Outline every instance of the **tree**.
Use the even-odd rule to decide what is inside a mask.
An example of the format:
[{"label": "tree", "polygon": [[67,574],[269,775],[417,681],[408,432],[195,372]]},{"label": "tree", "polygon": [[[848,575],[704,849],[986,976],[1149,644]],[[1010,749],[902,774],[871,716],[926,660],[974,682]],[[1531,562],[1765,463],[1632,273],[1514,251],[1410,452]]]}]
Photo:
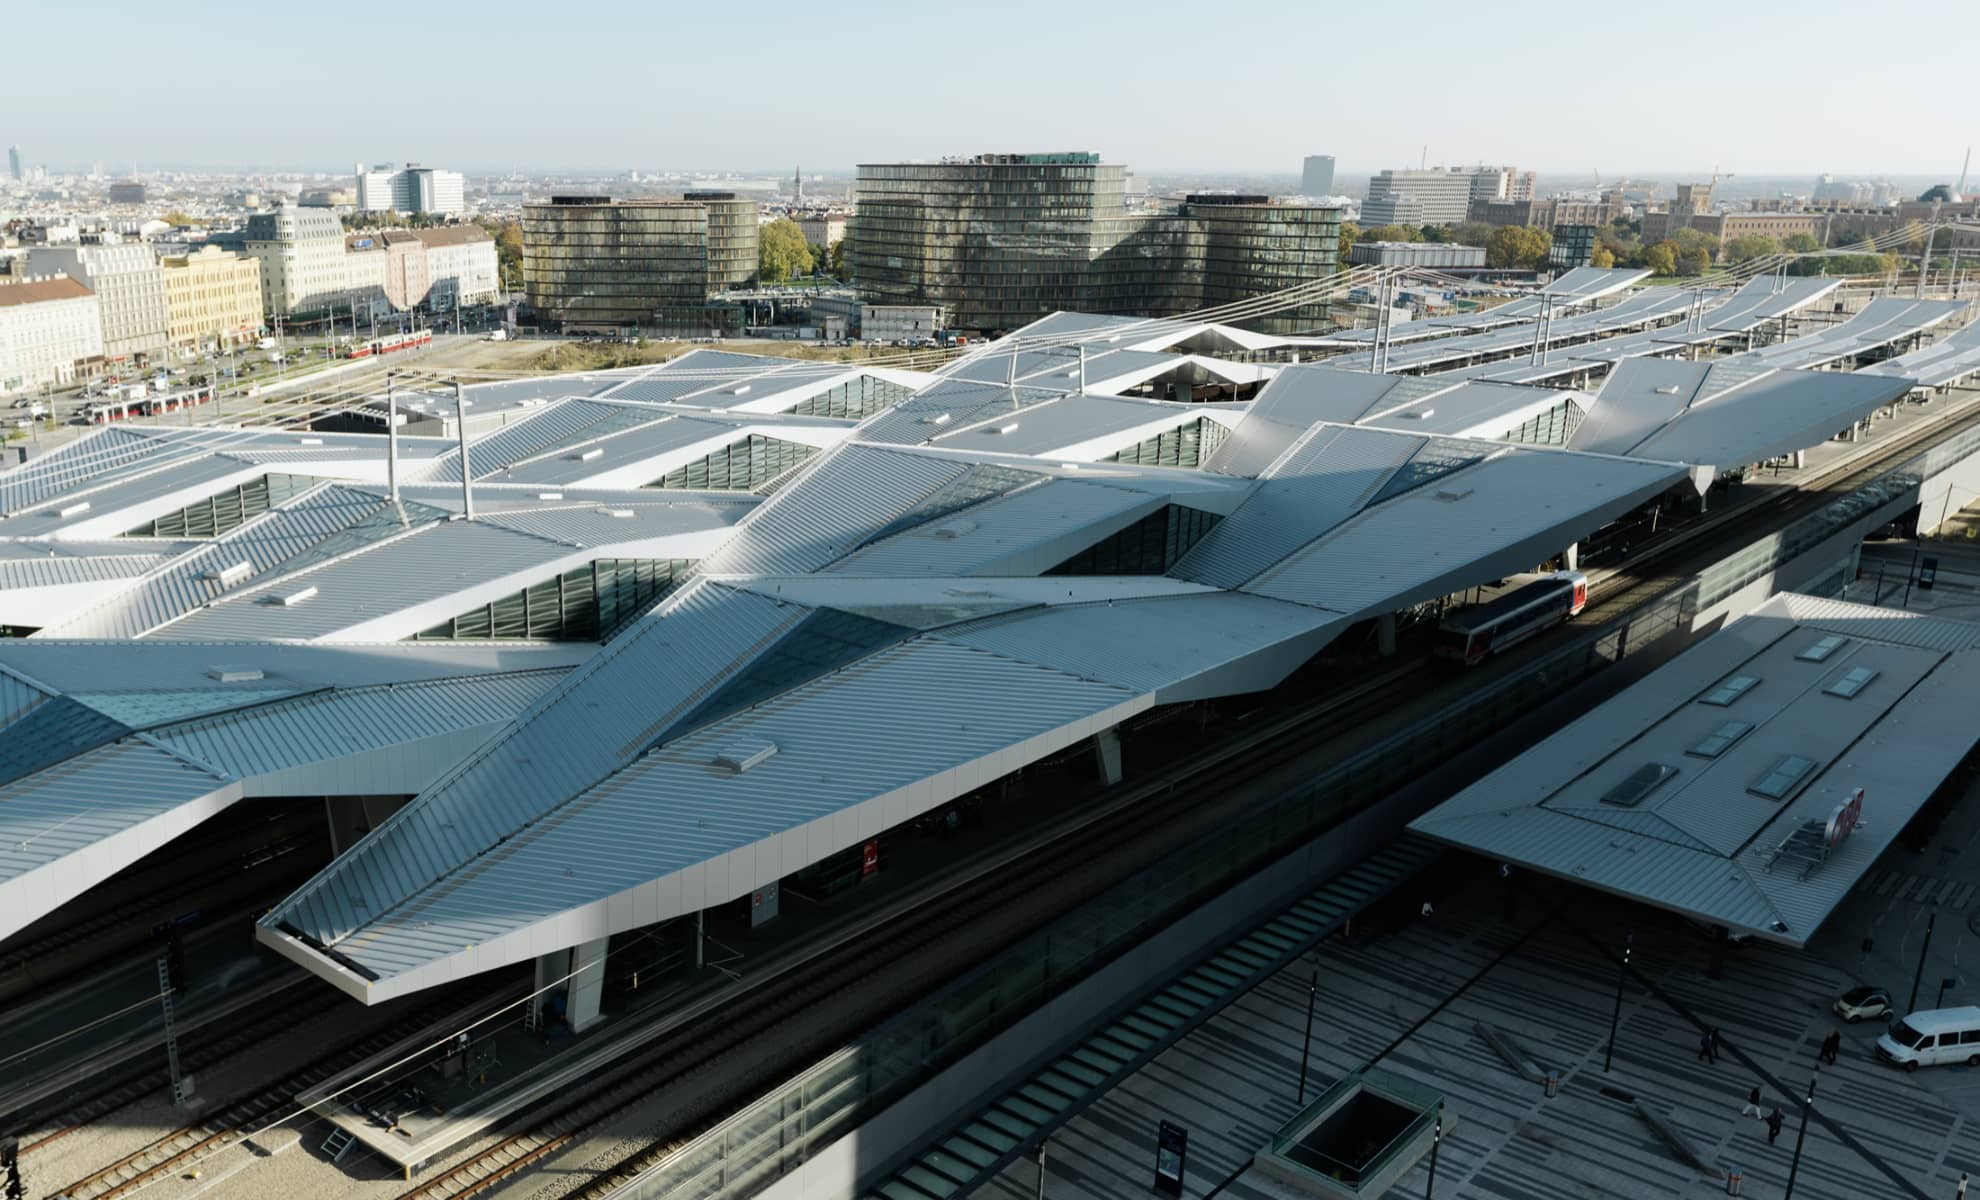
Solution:
[{"label": "tree", "polygon": [[1819,251],[1822,247],[1820,242],[1813,236],[1805,233],[1796,233],[1788,236],[1784,241],[1784,249],[1790,252],[1799,254]]},{"label": "tree", "polygon": [[174,210],[165,214],[159,219],[176,228],[184,228],[200,225],[200,220],[178,210]]},{"label": "tree", "polygon": [[1712,257],[1709,251],[1699,248],[1682,250],[1677,257],[1677,272],[1680,276],[1694,277],[1706,274],[1712,263]]},{"label": "tree", "polygon": [[1763,235],[1751,234],[1736,237],[1728,241],[1725,246],[1725,255],[1728,260],[1735,263],[1742,263],[1779,252],[1780,246],[1774,239]]},{"label": "tree", "polygon": [[1338,235],[1337,260],[1338,264],[1348,264],[1352,247],[1361,236],[1359,228],[1355,223],[1343,221]]},{"label": "tree", "polygon": [[1393,242],[1419,243],[1425,241],[1423,231],[1415,226],[1392,224],[1373,227],[1362,230],[1359,236],[1359,240],[1370,242],[1382,241]]},{"label": "tree", "polygon": [[1687,253],[1695,257],[1702,255],[1708,263],[1716,257],[1720,249],[1719,239],[1694,228],[1682,227],[1670,233],[1669,240],[1674,243],[1677,255],[1681,260]]},{"label": "tree", "polygon": [[1598,243],[1591,252],[1589,265],[1598,268],[1609,268],[1616,265],[1616,256],[1606,245]]},{"label": "tree", "polygon": [[1551,236],[1547,231],[1529,226],[1508,226],[1494,229],[1486,243],[1487,264],[1496,269],[1535,269],[1546,263],[1551,246]]},{"label": "tree", "polygon": [[809,242],[807,249],[812,265],[812,270],[815,272],[822,267],[828,260],[827,252],[824,246]]},{"label": "tree", "polygon": [[1671,241],[1665,240],[1650,246],[1645,252],[1645,264],[1656,276],[1670,276],[1676,273],[1676,247]]},{"label": "tree", "polygon": [[1484,222],[1465,222],[1451,230],[1450,240],[1463,245],[1481,247],[1486,246],[1493,231],[1494,227]]},{"label": "tree", "polygon": [[843,238],[838,242],[832,245],[829,252],[829,270],[836,277],[843,281],[848,279],[849,266],[846,260],[847,240]]},{"label": "tree", "polygon": [[810,272],[812,265],[810,248],[796,222],[786,216],[763,226],[760,233],[760,277],[763,282],[776,283]]}]

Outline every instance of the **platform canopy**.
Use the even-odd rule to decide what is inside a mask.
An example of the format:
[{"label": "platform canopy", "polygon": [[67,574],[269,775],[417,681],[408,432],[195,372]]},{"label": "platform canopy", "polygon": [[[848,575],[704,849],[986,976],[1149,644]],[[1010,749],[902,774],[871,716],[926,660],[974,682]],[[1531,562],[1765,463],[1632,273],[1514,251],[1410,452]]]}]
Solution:
[{"label": "platform canopy", "polygon": [[1784,593],[1700,643],[1413,822],[1411,829],[1455,847],[1651,904],[1733,932],[1797,946],[1805,944],[1924,803],[1980,742],[1971,714],[1980,697],[1980,625]]},{"label": "platform canopy", "polygon": [[1912,378],[1915,387],[1944,387],[1980,371],[1980,319],[1968,323],[1935,343],[1861,369],[1860,373]]},{"label": "platform canopy", "polygon": [[1759,462],[1819,445],[1905,395],[1912,385],[1909,379],[1848,373],[1776,369],[1737,357],[1700,362],[1639,358],[1618,363],[1597,392],[1582,423],[1568,443],[1572,449],[1723,469]]}]

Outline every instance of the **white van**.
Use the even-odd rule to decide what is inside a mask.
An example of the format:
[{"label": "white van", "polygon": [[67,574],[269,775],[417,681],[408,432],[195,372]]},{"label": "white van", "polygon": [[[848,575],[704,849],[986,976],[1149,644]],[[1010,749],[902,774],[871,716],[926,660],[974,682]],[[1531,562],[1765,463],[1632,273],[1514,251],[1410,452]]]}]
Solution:
[{"label": "white van", "polygon": [[1876,1042],[1876,1052],[1880,1058],[1911,1071],[1918,1067],[1956,1063],[1980,1066],[1980,1007],[1967,1006],[1914,1012],[1896,1023]]}]

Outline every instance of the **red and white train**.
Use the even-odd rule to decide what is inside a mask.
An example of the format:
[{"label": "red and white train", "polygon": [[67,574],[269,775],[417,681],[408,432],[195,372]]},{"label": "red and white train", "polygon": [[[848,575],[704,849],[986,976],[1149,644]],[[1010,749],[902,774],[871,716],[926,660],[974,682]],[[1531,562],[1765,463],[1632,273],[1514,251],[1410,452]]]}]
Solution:
[{"label": "red and white train", "polygon": [[107,424],[119,420],[162,415],[208,403],[214,398],[211,387],[199,387],[168,393],[154,393],[125,397],[107,397],[94,400],[83,408],[82,415],[91,424]]},{"label": "red and white train", "polygon": [[424,348],[432,344],[432,331],[423,329],[405,333],[388,335],[353,344],[341,351],[341,357],[348,359],[362,359],[407,350]]},{"label": "red and white train", "polygon": [[1508,648],[1555,624],[1563,623],[1584,610],[1588,596],[1588,576],[1577,571],[1558,571],[1546,577],[1530,582],[1490,601],[1458,611],[1440,622],[1434,652],[1437,656],[1456,660],[1473,667],[1491,654]]}]

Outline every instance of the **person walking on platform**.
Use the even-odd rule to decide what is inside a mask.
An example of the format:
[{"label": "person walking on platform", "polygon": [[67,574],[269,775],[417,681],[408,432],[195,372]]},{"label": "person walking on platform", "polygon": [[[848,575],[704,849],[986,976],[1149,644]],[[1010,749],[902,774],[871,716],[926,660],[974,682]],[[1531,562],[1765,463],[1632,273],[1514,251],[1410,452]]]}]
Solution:
[{"label": "person walking on platform", "polygon": [[1716,1064],[1716,1054],[1718,1046],[1718,1030],[1714,1027],[1702,1035],[1699,1043],[1698,1060]]},{"label": "person walking on platform", "polygon": [[1777,1106],[1764,1118],[1768,1129],[1768,1141],[1770,1145],[1774,1144],[1780,1133],[1785,1120],[1785,1115],[1781,1107]]},{"label": "person walking on platform", "polygon": [[1818,1061],[1828,1065],[1836,1065],[1842,1039],[1839,1031],[1833,1029],[1822,1042],[1818,1056]]},{"label": "person walking on platform", "polygon": [[1756,1086],[1750,1090],[1747,1100],[1740,1113],[1742,1118],[1750,1116],[1756,1119],[1764,1119],[1765,1114],[1761,1104],[1761,1089]]}]

